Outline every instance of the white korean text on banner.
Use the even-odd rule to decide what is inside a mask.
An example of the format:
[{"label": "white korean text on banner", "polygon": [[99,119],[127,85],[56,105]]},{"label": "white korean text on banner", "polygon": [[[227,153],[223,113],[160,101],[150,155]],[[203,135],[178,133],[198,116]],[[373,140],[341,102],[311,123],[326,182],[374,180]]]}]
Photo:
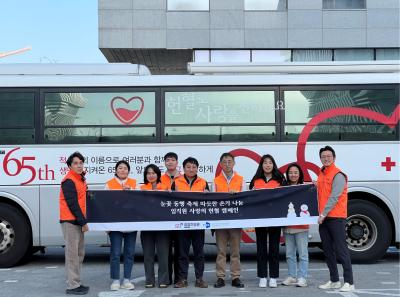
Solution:
[{"label": "white korean text on banner", "polygon": [[229,193],[149,191],[110,191],[104,190],[88,192],[87,205],[87,217],[90,230],[97,231],[163,230],[208,229],[241,228],[316,224],[318,217],[318,208],[316,188],[312,183],[298,186],[288,186],[275,189],[268,189],[248,191],[233,194]]}]

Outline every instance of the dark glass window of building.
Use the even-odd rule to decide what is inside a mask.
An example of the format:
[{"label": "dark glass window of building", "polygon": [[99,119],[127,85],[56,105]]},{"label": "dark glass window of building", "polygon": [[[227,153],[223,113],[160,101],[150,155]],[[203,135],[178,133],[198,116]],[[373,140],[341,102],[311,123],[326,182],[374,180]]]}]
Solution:
[{"label": "dark glass window of building", "polygon": [[341,9],[345,10],[350,9],[366,9],[366,0],[323,0],[323,9]]}]

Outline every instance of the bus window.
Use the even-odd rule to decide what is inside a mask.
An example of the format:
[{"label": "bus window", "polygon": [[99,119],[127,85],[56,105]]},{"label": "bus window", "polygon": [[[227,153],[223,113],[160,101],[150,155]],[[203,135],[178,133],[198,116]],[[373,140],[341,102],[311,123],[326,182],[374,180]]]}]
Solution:
[{"label": "bus window", "polygon": [[165,128],[165,142],[184,142],[188,143],[205,142],[232,142],[236,141],[245,142],[259,142],[276,141],[276,137],[275,126],[193,126],[189,127],[177,126],[170,126]]},{"label": "bus window", "polygon": [[30,144],[35,142],[34,115],[34,93],[23,92],[25,93],[17,92],[0,92],[0,144]]},{"label": "bus window", "polygon": [[45,93],[45,121],[44,138],[46,143],[123,143],[156,142],[155,92],[108,92],[96,93],[83,92],[79,93]]},{"label": "bus window", "polygon": [[164,141],[169,142],[207,142],[230,141],[276,141],[275,124],[275,120],[274,91],[197,91],[195,92],[165,92],[165,120]]},{"label": "bus window", "polygon": [[[307,122],[322,112],[337,108],[350,107],[355,107],[363,109],[370,110],[390,116],[394,109],[398,103],[394,89],[345,89],[341,90],[312,90],[284,91],[285,108],[284,111],[285,119],[283,141],[297,141],[299,136]],[[314,127],[309,138],[310,141],[338,140],[351,141],[397,140],[396,129],[384,125],[364,117],[350,114],[344,114],[344,115],[328,118]]]},{"label": "bus window", "polygon": [[98,127],[80,127],[78,128],[45,128],[45,143],[58,143],[61,139],[63,143],[132,143],[155,142],[156,132],[156,127],[133,127],[135,128],[127,127],[122,128]]}]

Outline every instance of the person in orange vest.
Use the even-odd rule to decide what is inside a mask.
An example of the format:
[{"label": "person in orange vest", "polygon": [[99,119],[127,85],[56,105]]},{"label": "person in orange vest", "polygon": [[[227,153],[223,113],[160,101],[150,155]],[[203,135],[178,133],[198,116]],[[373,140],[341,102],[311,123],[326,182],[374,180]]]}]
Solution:
[{"label": "person in orange vest", "polygon": [[[130,281],[134,259],[135,248],[137,233],[137,231],[126,232],[114,231],[110,231],[109,236],[111,245],[110,250],[110,275],[112,282],[109,288],[113,291],[117,291],[121,288],[131,290],[135,288],[133,283]],[[128,162],[124,160],[119,160],[115,166],[115,176],[106,183],[105,190],[136,190],[136,180],[128,177],[130,170],[130,166]],[[120,262],[122,246],[122,242],[124,242],[124,248],[123,252],[124,260],[124,278],[121,285],[120,278]]]},{"label": "person in orange vest", "polygon": [[[183,288],[188,286],[187,280],[189,264],[189,253],[191,244],[193,248],[195,273],[196,279],[195,286],[201,288],[206,288],[209,286],[203,278],[205,257],[204,259],[204,246],[205,234],[204,230],[183,230],[178,232],[178,243],[179,247],[178,258],[179,271],[178,282],[175,283],[174,288]],[[176,178],[171,187],[171,191],[191,192],[189,191],[198,192],[204,192],[209,191],[207,181],[197,175],[199,164],[195,158],[189,157],[183,161],[184,175]]]},{"label": "person in orange vest", "polygon": [[178,156],[177,154],[173,152],[168,152],[164,157],[164,163],[167,170],[161,177],[161,183],[162,183],[170,189],[172,184],[177,177],[181,176],[181,174],[177,168],[178,164]]},{"label": "person in orange vest", "polygon": [[[258,286],[263,288],[267,286],[268,266],[270,271],[269,287],[273,288],[277,288],[277,279],[279,276],[279,246],[281,230],[281,227],[255,227],[256,233],[257,259],[257,276],[260,278]],[[286,181],[283,175],[279,170],[274,159],[271,155],[267,154],[262,156],[261,158],[256,172],[250,183],[249,189],[271,189],[286,185]],[[269,252],[267,249],[267,236],[268,238]]]},{"label": "person in orange vest", "polygon": [[[178,231],[170,230],[169,261],[168,265],[169,267],[169,284],[175,284],[178,280],[178,269],[179,271],[178,262],[178,248],[179,250],[177,237]],[[164,157],[165,166],[167,170],[161,177],[161,182],[170,190],[172,184],[177,177],[181,176],[181,174],[177,168],[178,164],[178,155],[173,152],[168,152]]]},{"label": "person in orange vest", "polygon": [[[308,253],[308,235],[309,225],[297,225],[295,226],[288,226],[283,229],[286,249],[286,259],[288,266],[288,276],[282,283],[282,285],[289,286],[293,285],[299,287],[307,287],[307,278],[309,258]],[[304,175],[300,165],[296,163],[291,163],[286,170],[286,177],[288,185],[298,185],[304,183]],[[297,252],[299,255],[299,263],[297,266]]]},{"label": "person in orange vest", "polygon": [[[241,228],[233,228],[229,229],[218,229],[215,231],[216,237],[217,252],[216,265],[216,272],[217,280],[213,287],[218,288],[225,287],[225,277],[226,253],[228,242],[230,247],[230,260],[231,278],[232,280],[231,285],[238,288],[243,288],[244,286],[240,279],[240,274],[241,270],[240,263],[240,252]],[[241,192],[245,187],[244,178],[238,174],[233,170],[235,163],[234,156],[230,153],[223,153],[220,158],[220,164],[222,171],[214,180],[214,185],[213,190],[216,192],[225,192],[234,193]]]},{"label": "person in orange vest", "polygon": [[61,183],[61,187],[59,197],[60,221],[62,231],[65,243],[65,264],[67,280],[66,281],[67,285],[66,294],[79,295],[83,295],[88,293],[90,288],[81,284],[80,275],[83,260],[85,255],[84,240],[84,233],[88,231],[88,227],[86,219],[86,200],[87,186],[85,178],[84,165],[84,157],[78,151],[69,156],[66,162],[69,170]]},{"label": "person in orange vest", "polygon": [[[334,149],[328,145],[320,149],[319,154],[322,165],[317,182],[319,209],[320,216],[318,220],[320,236],[328,268],[330,272],[330,280],[326,283],[318,287],[321,289],[339,289],[343,292],[347,292],[354,291],[353,275],[351,261],[346,239],[345,229],[347,214],[347,204],[348,200],[347,191],[347,176],[335,165],[336,155]],[[337,266],[337,260],[342,264],[344,277],[344,283],[341,287]]]},{"label": "person in orange vest", "polygon": [[[141,231],[141,240],[143,252],[145,275],[146,279],[145,286],[147,288],[155,288],[155,274],[154,270],[155,256],[155,251],[157,251],[158,267],[158,284],[159,288],[167,288],[169,283],[168,263],[169,257],[169,245],[170,241],[169,236],[169,231]],[[161,183],[161,171],[155,164],[148,164],[144,170],[144,184],[139,188],[142,190],[149,191],[167,191],[168,187]]]}]

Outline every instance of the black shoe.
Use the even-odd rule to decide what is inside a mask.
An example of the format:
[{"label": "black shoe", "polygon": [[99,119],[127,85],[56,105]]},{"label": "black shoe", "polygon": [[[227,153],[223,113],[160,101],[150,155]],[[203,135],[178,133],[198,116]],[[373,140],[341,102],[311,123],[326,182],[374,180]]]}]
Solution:
[{"label": "black shoe", "polygon": [[80,285],[82,286],[72,289],[68,289],[66,290],[66,294],[77,295],[84,295],[88,293],[89,291],[89,287],[84,286]]},{"label": "black shoe", "polygon": [[238,288],[244,288],[244,284],[240,281],[240,278],[236,278],[232,280],[232,286]]},{"label": "black shoe", "polygon": [[214,285],[214,288],[220,288],[225,286],[225,282],[224,279],[220,278],[219,277]]}]

